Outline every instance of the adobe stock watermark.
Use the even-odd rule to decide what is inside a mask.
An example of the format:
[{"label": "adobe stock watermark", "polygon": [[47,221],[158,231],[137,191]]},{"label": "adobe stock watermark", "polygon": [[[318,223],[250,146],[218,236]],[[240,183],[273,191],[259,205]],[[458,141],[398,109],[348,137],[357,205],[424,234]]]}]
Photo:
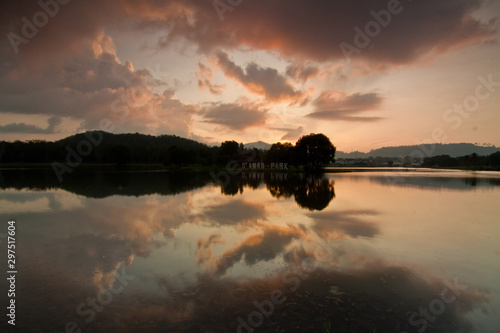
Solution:
[{"label": "adobe stock watermark", "polygon": [[[275,311],[275,307],[286,302],[287,298],[281,289],[275,289],[270,292],[269,299],[260,302],[254,301],[255,310],[249,313],[244,320],[240,315],[237,318],[238,325],[236,329],[236,333],[250,333],[263,324],[265,318],[269,318]],[[306,279],[317,269],[316,262],[313,258],[308,258],[304,260],[305,264],[289,267],[284,273],[281,280],[292,292],[296,291],[300,286],[302,281]]]},{"label": "adobe stock watermark", "polygon": [[[460,285],[458,282],[458,278],[455,277],[453,281],[444,280],[446,286],[441,292],[439,297],[434,299],[429,302],[428,306],[419,308],[418,312],[413,312],[409,317],[409,324],[412,326],[417,327],[419,333],[423,333],[427,328],[430,322],[434,322],[438,316],[445,312],[446,306],[456,301],[461,294],[461,292],[467,289],[468,287],[464,285]],[[399,333],[407,333],[409,332],[403,331]]]},{"label": "adobe stock watermark", "polygon": [[354,54],[360,54],[362,50],[369,46],[372,40],[381,34],[383,28],[387,28],[390,24],[393,16],[401,13],[404,9],[399,0],[389,0],[387,4],[387,8],[377,12],[373,10],[370,11],[370,15],[375,19],[366,23],[363,30],[357,26],[354,27],[355,35],[353,39],[354,45],[344,42],[340,43],[339,46],[348,64],[351,62],[351,56]]},{"label": "adobe stock watermark", "polygon": [[[250,333],[263,324],[265,319],[270,317],[274,312],[277,306],[284,304],[287,300],[284,290],[279,289],[275,289],[269,292],[269,298],[263,301],[255,301],[252,303],[256,309],[250,312],[245,319],[238,315],[237,319],[238,325],[236,329],[236,333]],[[325,261],[327,254],[333,254],[332,250],[324,240],[320,239],[319,244],[313,251],[313,256],[303,260],[300,265],[289,267],[283,272],[281,282],[288,287],[291,292],[297,291],[303,281],[305,281],[318,267],[318,263]],[[338,267],[333,267],[338,271]]]},{"label": "adobe stock watermark", "polygon": [[226,12],[230,12],[234,11],[234,8],[240,5],[243,1],[244,0],[224,0],[226,1],[220,0],[214,0],[213,2],[213,6],[221,22],[224,21],[224,13]]},{"label": "adobe stock watermark", "polygon": [[[120,94],[111,104],[111,111],[118,120],[125,121],[129,116],[131,112],[136,106],[146,104],[150,98],[149,84],[157,85],[157,81],[163,82],[162,80],[169,74],[161,71],[158,64],[154,72],[149,66],[147,69],[152,79],[157,80],[153,82],[145,80],[142,85],[134,86],[129,89],[126,94]],[[65,148],[67,152],[65,159],[65,164],[58,162],[52,162],[51,165],[59,181],[62,182],[64,174],[70,173],[83,162],[83,158],[88,156],[103,142],[103,137],[102,132],[94,131],[85,133],[87,140],[82,140],[78,142],[75,149],[68,145]],[[114,120],[105,116],[99,122],[99,131],[112,132],[115,128]],[[147,110],[152,115],[156,116],[151,107]]]},{"label": "adobe stock watermark", "polygon": [[31,20],[24,16],[20,19],[23,24],[20,33],[20,35],[12,31],[7,34],[7,37],[16,55],[20,52],[19,47],[22,44],[28,44],[30,40],[36,37],[40,29],[44,27],[48,24],[50,19],[55,17],[60,12],[60,5],[64,5],[68,4],[70,0],[39,0],[37,3],[41,9],[33,14]]},{"label": "adobe stock watermark", "polygon": [[[500,81],[494,81],[493,74],[489,73],[486,77],[482,75],[477,77],[478,84],[476,86],[473,93],[465,97],[461,103],[454,103],[453,106],[445,110],[442,115],[443,121],[448,124],[452,124],[451,129],[456,131],[461,127],[465,119],[469,118],[472,113],[478,110],[481,104],[492,96],[500,85]],[[416,142],[420,146],[408,155],[410,158],[423,160],[426,157],[432,157],[435,151],[437,143],[442,143],[447,141],[448,137],[445,130],[441,127],[436,127],[430,131],[429,139]],[[387,176],[391,185],[401,181],[400,177]],[[402,162],[406,161],[403,156],[397,158]],[[423,144],[429,141],[433,143]]]},{"label": "adobe stock watermark", "polygon": [[[125,265],[123,265],[120,274],[115,275],[116,280],[111,288],[109,289],[98,292],[96,296],[92,298],[88,297],[85,302],[80,303],[75,310],[77,315],[81,317],[87,317],[83,321],[86,326],[94,320],[96,316],[96,312],[102,312],[105,306],[109,304],[113,301],[113,296],[122,292],[129,282],[135,279],[135,276],[127,275],[125,271]],[[65,325],[65,333],[81,333],[82,331],[79,324],[75,321],[68,321]],[[116,285],[119,280],[120,284]]]},{"label": "adobe stock watermark", "polygon": [[[235,160],[230,160],[226,165],[225,170],[217,172],[217,174],[212,171],[211,170],[209,174],[214,181],[222,187],[226,187],[230,182],[230,177],[238,175],[244,171],[240,167],[239,163]],[[247,159],[247,164],[251,164],[256,158],[257,154],[252,148],[251,155]],[[240,155],[244,155],[245,151],[238,147],[238,152]]]}]

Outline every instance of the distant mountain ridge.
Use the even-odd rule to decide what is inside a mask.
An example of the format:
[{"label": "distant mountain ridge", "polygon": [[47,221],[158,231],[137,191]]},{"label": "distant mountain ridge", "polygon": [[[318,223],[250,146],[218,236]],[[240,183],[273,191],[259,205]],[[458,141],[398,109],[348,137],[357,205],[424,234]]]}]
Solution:
[{"label": "distant mountain ridge", "polygon": [[484,156],[492,154],[500,150],[500,147],[490,146],[480,146],[470,143],[452,143],[450,144],[428,144],[404,146],[400,146],[384,147],[372,150],[368,153],[358,152],[344,153],[346,152],[337,151],[335,158],[358,158],[381,157],[404,157],[412,155],[429,157],[441,155],[448,155],[452,157],[456,157],[468,155],[475,153],[480,156]]},{"label": "distant mountain ridge", "polygon": [[[338,158],[353,158],[386,157],[405,157],[411,155],[429,157],[441,155],[448,155],[451,157],[458,157],[468,155],[475,153],[480,156],[486,156],[494,153],[500,151],[500,147],[492,146],[480,146],[470,143],[461,143],[439,144],[434,144],[411,145],[405,146],[393,146],[374,149],[367,153],[360,152],[356,151],[348,153],[340,151],[337,151],[335,157]],[[273,145],[265,142],[260,141],[244,144],[245,148],[250,149],[255,148],[263,150],[269,150]]]},{"label": "distant mountain ridge", "polygon": [[272,145],[262,141],[256,141],[258,142],[253,142],[244,144],[244,147],[248,149],[252,149],[254,148],[262,150],[268,150],[270,149]]}]

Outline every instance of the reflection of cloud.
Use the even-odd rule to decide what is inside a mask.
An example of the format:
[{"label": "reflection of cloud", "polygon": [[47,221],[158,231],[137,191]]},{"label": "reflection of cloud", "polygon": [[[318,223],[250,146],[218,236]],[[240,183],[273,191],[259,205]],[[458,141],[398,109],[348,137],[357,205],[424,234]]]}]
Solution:
[{"label": "reflection of cloud", "polygon": [[[31,245],[20,249],[20,254],[24,259],[26,265],[34,265],[41,268],[49,266],[51,271],[69,278],[92,282],[97,287],[106,289],[113,280],[114,273],[121,262],[131,264],[134,257],[148,257],[153,250],[165,245],[157,236],[171,237],[174,231],[181,225],[188,222],[184,209],[190,206],[188,194],[183,194],[155,200],[151,195],[138,198],[118,197],[96,200],[83,198],[79,207],[70,210],[64,209],[52,210],[47,212],[25,213],[20,218],[27,227],[22,238]],[[0,217],[8,218],[3,213]],[[48,193],[49,198],[55,195]],[[64,197],[59,200],[64,203]]]},{"label": "reflection of cloud", "polygon": [[198,259],[198,264],[201,264],[211,259],[213,254],[211,248],[212,244],[224,244],[225,242],[220,235],[213,234],[206,241],[204,239],[200,238],[198,241],[197,245],[197,249],[195,253]]},{"label": "reflection of cloud", "polygon": [[376,211],[370,210],[349,210],[338,212],[334,211],[319,213],[312,213],[306,214],[314,220],[314,224],[312,228],[319,236],[325,239],[328,238],[341,238],[346,236],[355,238],[360,237],[366,237],[370,238],[375,236],[379,231],[377,226],[370,222],[363,221],[359,216],[374,216],[380,214]]},{"label": "reflection of cloud", "polygon": [[260,261],[268,261],[274,258],[284,250],[286,246],[292,242],[292,240],[304,237],[305,233],[303,229],[291,226],[283,227],[272,225],[265,225],[264,231],[251,235],[246,238],[236,247],[225,251],[216,261],[215,266],[215,270],[218,275],[223,275],[231,267],[243,258],[247,265],[253,265]]},{"label": "reflection of cloud", "polygon": [[242,200],[233,200],[221,205],[208,206],[200,217],[206,217],[212,221],[210,222],[218,226],[227,225],[231,225],[233,226],[239,224],[254,223],[260,220],[264,220],[266,216],[266,211],[263,204],[252,203]]},{"label": "reflection of cloud", "polygon": [[[193,332],[207,331],[218,332],[235,331],[238,316],[247,320],[247,315],[256,310],[254,302],[265,305],[274,289],[282,291],[282,304],[274,306],[272,315],[267,318],[259,329],[263,331],[274,331],[278,328],[285,331],[294,332],[300,327],[307,327],[307,332],[321,332],[326,321],[339,332],[366,332],[375,327],[384,332],[414,331],[418,328],[409,324],[409,316],[421,308],[428,307],[430,302],[440,297],[444,289],[447,297],[455,296],[446,283],[432,279],[423,279],[413,271],[378,262],[356,270],[340,271],[318,268],[307,273],[299,266],[286,266],[271,277],[252,279],[237,279],[223,278],[212,275],[200,275],[198,280],[180,289],[171,285],[165,276],[149,276],[147,272],[142,272],[143,276],[156,283],[160,289],[152,293],[137,289],[138,294],[132,294],[132,289],[126,289],[126,295],[114,295],[113,302],[105,307],[90,328],[109,332],[154,332],[158,331]],[[40,327],[46,327],[48,331],[56,330],[63,331],[64,324],[71,318],[81,322],[84,317],[74,318],[76,306],[88,296],[95,297],[97,290],[57,275],[33,274],[31,267],[25,275],[18,275],[19,282],[23,284],[23,293],[30,296],[30,302],[20,302],[18,312],[32,314],[19,323],[21,331],[34,331]],[[488,299],[483,295],[487,292],[469,289],[461,291],[456,300],[446,305],[443,312],[433,317],[432,326],[434,332],[454,332],[468,333],[473,331],[467,316],[481,307]],[[133,282],[141,282],[140,277]]]}]

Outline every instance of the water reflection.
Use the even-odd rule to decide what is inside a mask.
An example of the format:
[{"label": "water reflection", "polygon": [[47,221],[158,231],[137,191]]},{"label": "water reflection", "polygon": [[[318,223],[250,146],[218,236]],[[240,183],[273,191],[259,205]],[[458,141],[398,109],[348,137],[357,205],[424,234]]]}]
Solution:
[{"label": "water reflection", "polygon": [[[470,196],[466,191],[455,191],[454,179],[447,195],[425,189],[451,184],[423,177],[406,180],[394,191],[371,175],[357,175],[244,174],[230,179],[229,186],[222,187],[202,173],[183,175],[164,172],[109,174],[105,172],[75,177],[61,184],[39,171],[34,175],[27,171],[17,174],[3,171],[0,180],[0,220],[16,219],[18,227],[18,282],[16,330],[28,332],[64,332],[67,322],[74,322],[85,332],[246,332],[252,330],[263,332],[323,332],[330,325],[330,331],[387,332],[416,332],[426,326],[425,332],[488,332],[499,324],[499,296],[496,288],[498,252],[496,236],[500,230],[495,215],[499,192],[497,188]],[[108,289],[121,285],[118,277],[124,269],[132,278],[120,293],[112,293],[112,300],[101,298]],[[105,300],[95,311],[95,319],[91,320],[87,299]],[[469,211],[464,201],[481,212]],[[0,330],[12,328],[2,321]],[[476,222],[477,228],[471,228],[471,217]],[[426,186],[406,186],[415,182]],[[6,269],[3,260],[0,269]]]},{"label": "water reflection", "polygon": [[[383,175],[369,174],[370,181],[386,186],[405,187],[412,187],[421,189],[438,190],[445,190],[468,191],[475,190],[476,188],[483,189],[491,189],[500,185],[500,179],[498,176],[493,178],[487,177],[474,177],[467,174],[453,177],[453,174],[444,176],[436,176],[432,174],[424,173],[408,174],[402,175],[398,173]],[[358,177],[354,175],[353,178]]]},{"label": "water reflection", "polygon": [[324,210],[335,196],[333,181],[323,174],[311,174],[259,173],[245,173],[229,178],[227,184],[218,184],[206,173],[199,172],[193,173],[171,172],[79,172],[67,177],[64,182],[59,182],[51,170],[36,170],[0,170],[0,188],[6,189],[10,188],[21,189],[45,190],[53,188],[60,188],[73,193],[93,198],[103,198],[113,195],[137,196],[151,194],[172,195],[203,187],[209,184],[220,186],[222,194],[233,196],[237,194],[242,194],[245,188],[256,189],[264,184],[273,196],[277,198],[288,198],[293,196],[299,206],[310,210]]}]

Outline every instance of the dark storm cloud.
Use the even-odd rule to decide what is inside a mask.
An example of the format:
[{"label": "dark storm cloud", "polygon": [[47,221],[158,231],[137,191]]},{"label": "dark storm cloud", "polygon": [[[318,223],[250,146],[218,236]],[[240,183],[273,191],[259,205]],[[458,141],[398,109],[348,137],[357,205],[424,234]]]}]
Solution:
[{"label": "dark storm cloud", "polygon": [[[159,46],[169,46],[174,40],[183,39],[192,42],[204,53],[212,53],[215,49],[247,47],[258,50],[276,51],[286,57],[310,59],[320,61],[338,60],[345,57],[339,45],[344,42],[354,45],[355,27],[364,30],[367,23],[375,20],[371,13],[387,9],[389,0],[336,1],[318,0],[313,4],[299,1],[269,0],[245,1],[231,11],[224,14],[224,21],[220,20],[212,0],[156,1],[109,0],[103,1],[90,0],[83,2],[73,1],[59,7],[59,12],[26,43],[19,45],[19,55],[15,56],[12,43],[5,37],[11,32],[21,35],[22,17],[32,18],[42,8],[34,1],[5,1],[0,4],[0,34],[4,36],[0,48],[1,63],[10,66],[26,61],[30,64],[56,63],[67,56],[82,53],[103,30],[119,26],[152,31],[165,31],[165,35],[159,40]],[[475,43],[492,40],[496,34],[493,28],[470,15],[483,4],[481,0],[422,0],[401,3],[402,12],[392,16],[391,21],[358,56],[363,59],[379,64],[408,64],[429,53],[440,53]],[[0,75],[5,73],[2,67]]]},{"label": "dark storm cloud", "polygon": [[[278,52],[285,57],[298,57],[320,61],[338,60],[344,58],[344,54],[340,47],[341,42],[355,45],[356,25],[364,32],[367,22],[376,21],[370,11],[378,13],[388,8],[389,1],[385,0],[338,1],[322,0],[313,3],[300,1],[264,0],[245,1],[230,11],[225,12],[221,21],[214,8],[212,1],[191,1],[184,3],[193,11],[193,15],[171,21],[169,25],[172,29],[163,42],[164,46],[179,38],[183,38],[193,42],[204,52],[208,53],[217,48],[247,47]],[[483,4],[481,0],[444,0],[440,1],[422,0],[423,1],[404,2],[390,1],[397,5],[399,13],[392,15],[390,23],[379,32],[357,57],[377,65],[408,64],[428,54],[437,54],[471,44],[490,40],[496,33],[491,26],[478,20],[470,15]]]}]

